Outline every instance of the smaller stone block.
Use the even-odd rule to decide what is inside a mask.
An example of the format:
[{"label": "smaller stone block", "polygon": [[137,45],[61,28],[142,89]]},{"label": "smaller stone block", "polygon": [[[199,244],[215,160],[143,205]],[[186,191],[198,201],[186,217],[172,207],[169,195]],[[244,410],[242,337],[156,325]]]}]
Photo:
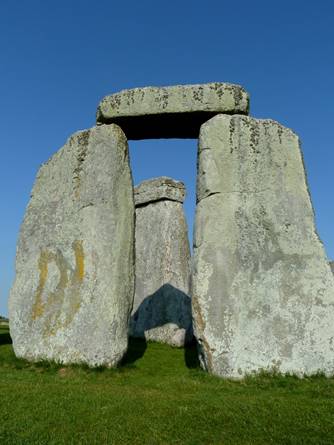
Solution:
[{"label": "smaller stone block", "polygon": [[185,188],[182,182],[163,177],[144,182],[135,188],[136,218],[135,236],[136,240],[136,290],[130,325],[130,336],[138,337],[169,344],[177,347],[181,347],[192,338],[191,300],[189,296],[190,253],[186,221],[182,204],[185,194]]},{"label": "smaller stone block", "polygon": [[149,203],[165,199],[178,202],[183,203],[185,198],[185,189],[184,185],[181,181],[177,181],[167,177],[159,177],[161,178],[152,179],[144,181],[138,186],[134,190],[135,205],[138,206]]}]

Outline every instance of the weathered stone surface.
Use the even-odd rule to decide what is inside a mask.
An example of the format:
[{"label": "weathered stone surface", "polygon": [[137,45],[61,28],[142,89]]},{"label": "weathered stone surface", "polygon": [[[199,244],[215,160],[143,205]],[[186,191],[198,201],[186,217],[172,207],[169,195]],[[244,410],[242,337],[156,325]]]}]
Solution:
[{"label": "weathered stone surface", "polygon": [[[189,294],[189,278],[190,254],[186,222],[182,204],[185,192],[183,183],[167,178],[159,178],[143,183],[135,189],[136,211],[136,288],[134,304],[130,326],[130,335],[170,344],[174,346],[182,346],[192,337],[191,306]],[[171,195],[173,199],[178,196],[179,200],[171,200],[167,198]],[[170,193],[166,189],[171,188]],[[159,201],[155,200],[159,195]],[[145,199],[147,204],[143,205]]]},{"label": "weathered stone surface", "polygon": [[334,374],[334,280],[321,243],[315,229],[313,211],[305,177],[298,137],[291,131],[272,121],[254,119],[242,116],[218,115],[202,126],[199,143],[199,164],[197,190],[198,201],[194,245],[194,270],[192,294],[194,332],[199,342],[202,366],[217,375],[238,378],[248,373],[274,369],[284,373],[311,374],[321,371],[329,375]]},{"label": "weathered stone surface", "polygon": [[134,195],[135,203],[136,207],[143,204],[148,204],[146,203],[162,200],[167,200],[176,201],[182,203],[184,202],[185,194],[185,189],[184,184],[180,181],[176,181],[170,178],[166,177],[158,177],[160,178],[151,179],[143,182],[138,186],[134,190]]},{"label": "weathered stone surface", "polygon": [[334,275],[334,261],[330,261],[329,264],[332,272]]},{"label": "weathered stone surface", "polygon": [[129,89],[107,96],[100,102],[97,112],[97,123],[115,123],[121,126],[128,139],[167,138],[171,137],[188,138],[198,138],[200,125],[217,113],[240,114],[248,114],[249,104],[249,97],[247,93],[241,86],[224,83],[210,83],[197,85],[183,85],[163,87],[149,87]]},{"label": "weathered stone surface", "polygon": [[16,355],[33,361],[44,359],[65,363],[86,363],[91,366],[103,365],[114,366],[121,360],[127,348],[128,322],[133,302],[134,286],[134,207],[132,181],[129,165],[127,141],[121,129],[115,125],[103,126],[74,134],[62,149],[57,152],[39,171],[22,227],[17,250],[16,277],[9,300],[10,328]]}]

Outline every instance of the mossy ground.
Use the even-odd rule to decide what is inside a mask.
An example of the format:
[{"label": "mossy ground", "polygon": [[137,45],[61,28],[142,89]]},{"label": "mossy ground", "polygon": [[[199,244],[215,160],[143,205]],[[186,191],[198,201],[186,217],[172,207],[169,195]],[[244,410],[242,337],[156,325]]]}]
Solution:
[{"label": "mossy ground", "polygon": [[97,369],[93,370],[83,367],[64,367],[49,363],[31,364],[15,358],[7,327],[0,327],[0,391],[1,397],[0,444],[100,444],[234,444],[334,444],[334,379],[327,379],[320,376],[301,380],[295,377],[270,376],[264,375],[235,382],[209,376],[198,368],[194,349],[174,349],[165,345],[131,341],[129,354],[122,367],[116,370]]}]

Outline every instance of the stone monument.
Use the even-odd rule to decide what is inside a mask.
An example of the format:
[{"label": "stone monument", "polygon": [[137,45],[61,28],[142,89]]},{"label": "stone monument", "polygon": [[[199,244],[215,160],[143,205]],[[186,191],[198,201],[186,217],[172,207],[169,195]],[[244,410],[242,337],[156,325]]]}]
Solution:
[{"label": "stone monument", "polygon": [[[191,297],[194,333],[197,339],[201,366],[209,372],[222,377],[239,378],[266,370],[307,376],[319,372],[334,376],[334,277],[315,227],[313,210],[307,184],[299,140],[295,133],[276,122],[248,117],[250,97],[241,86],[222,83],[212,83],[203,85],[135,88],[104,97],[97,108],[97,127],[76,134],[40,170],[21,229],[17,252],[16,275],[8,309],[15,353],[30,360],[50,359],[65,363],[116,366],[125,354],[134,292],[134,238],[135,216],[132,181],[128,158],[127,139],[164,138],[199,138],[196,212]],[[183,345],[190,318],[183,318],[185,308],[189,303],[187,281],[189,256],[185,242],[186,231],[182,208],[182,187],[166,178],[157,183],[144,183],[136,190],[137,220],[137,282],[135,306],[130,328],[132,334]],[[184,293],[184,304],[168,306],[176,297],[175,289]],[[161,231],[159,242],[152,236]],[[174,268],[171,254],[177,258]],[[148,278],[150,266],[155,272]]]}]

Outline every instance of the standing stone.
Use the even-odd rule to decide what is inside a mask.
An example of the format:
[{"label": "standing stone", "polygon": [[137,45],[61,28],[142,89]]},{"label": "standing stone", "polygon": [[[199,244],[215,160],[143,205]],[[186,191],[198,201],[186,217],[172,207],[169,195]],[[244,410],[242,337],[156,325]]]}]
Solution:
[{"label": "standing stone", "polygon": [[185,190],[183,183],[164,177],[142,182],[135,190],[136,218],[136,288],[134,304],[130,326],[130,335],[166,343],[175,346],[183,346],[192,336],[191,304],[189,294],[189,272],[190,254],[187,227],[182,204],[184,200]]},{"label": "standing stone", "polygon": [[16,268],[16,278],[11,292],[9,305],[11,334],[16,355],[33,361],[45,359],[63,363],[86,363],[91,366],[116,366],[122,358],[127,348],[127,328],[133,300],[134,286],[134,211],[132,180],[129,164],[127,141],[121,129],[115,125],[102,126],[74,134],[68,141],[39,171],[20,233],[17,251]]},{"label": "standing stone", "polygon": [[202,366],[212,373],[220,376],[240,378],[249,373],[267,370],[310,375],[319,371],[329,375],[334,374],[334,280],[321,242],[315,230],[313,210],[307,186],[298,137],[290,130],[273,121],[252,119],[244,116],[218,115],[203,125],[200,132],[196,222],[194,246],[194,269],[192,298],[194,323],[194,331],[199,343]]}]

